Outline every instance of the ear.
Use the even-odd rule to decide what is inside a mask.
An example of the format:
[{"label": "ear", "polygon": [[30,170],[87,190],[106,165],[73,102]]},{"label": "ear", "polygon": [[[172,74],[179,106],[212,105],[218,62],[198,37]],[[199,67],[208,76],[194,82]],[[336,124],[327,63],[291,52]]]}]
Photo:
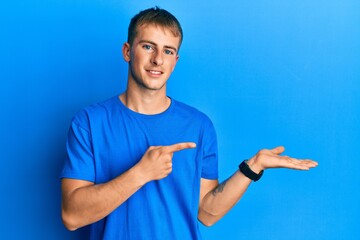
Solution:
[{"label": "ear", "polygon": [[130,62],[131,59],[130,55],[131,57],[130,50],[131,48],[129,43],[124,43],[122,49],[122,51],[123,57],[126,62]]},{"label": "ear", "polygon": [[173,67],[171,72],[173,72],[179,59],[179,55],[177,55],[176,58],[175,63]]}]

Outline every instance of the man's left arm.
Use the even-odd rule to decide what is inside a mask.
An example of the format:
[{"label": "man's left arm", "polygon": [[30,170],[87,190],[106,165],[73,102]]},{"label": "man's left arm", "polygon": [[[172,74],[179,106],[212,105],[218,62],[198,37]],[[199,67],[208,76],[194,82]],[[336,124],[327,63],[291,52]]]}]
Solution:
[{"label": "man's left arm", "polygon": [[[200,200],[198,218],[204,225],[211,226],[224,216],[241,198],[250,184],[252,180],[247,177],[238,170],[231,176],[231,177],[219,184],[217,180],[201,179],[200,194]],[[300,170],[309,170],[309,169],[317,166],[317,162],[308,159],[302,160],[286,156],[280,156],[280,154],[284,152],[284,147],[279,147],[269,150],[261,150],[247,162],[250,169],[257,174],[264,170],[271,168],[286,168]]]}]

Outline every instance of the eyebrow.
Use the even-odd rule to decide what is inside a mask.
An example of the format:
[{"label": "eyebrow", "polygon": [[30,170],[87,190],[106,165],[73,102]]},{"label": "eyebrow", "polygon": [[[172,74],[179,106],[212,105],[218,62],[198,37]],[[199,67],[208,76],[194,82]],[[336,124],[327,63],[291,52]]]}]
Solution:
[{"label": "eyebrow", "polygon": [[[155,46],[157,46],[159,45],[154,42],[149,40],[140,40],[139,43],[147,43],[151,44]],[[173,46],[166,45],[163,47],[170,49],[174,50],[177,54],[177,48],[173,47]]]}]

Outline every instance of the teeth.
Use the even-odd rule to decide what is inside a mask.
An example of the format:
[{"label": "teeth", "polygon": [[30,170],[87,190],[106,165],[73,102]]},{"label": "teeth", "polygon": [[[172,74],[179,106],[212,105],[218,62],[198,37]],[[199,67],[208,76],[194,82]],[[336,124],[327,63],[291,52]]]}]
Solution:
[{"label": "teeth", "polygon": [[159,71],[154,71],[150,70],[149,72],[153,74],[161,74],[161,72]]}]

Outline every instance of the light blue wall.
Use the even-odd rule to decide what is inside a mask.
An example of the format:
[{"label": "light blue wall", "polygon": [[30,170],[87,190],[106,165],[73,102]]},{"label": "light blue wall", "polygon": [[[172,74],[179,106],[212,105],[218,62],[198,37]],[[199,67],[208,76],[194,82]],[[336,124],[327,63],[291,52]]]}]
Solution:
[{"label": "light blue wall", "polygon": [[185,36],[177,67],[169,83],[169,95],[194,106],[206,113],[212,118],[218,133],[220,156],[220,181],[233,173],[242,160],[251,156],[259,149],[285,145],[288,155],[303,158],[313,158],[319,162],[318,168],[308,172],[301,172],[280,169],[266,171],[262,180],[253,184],[239,204],[225,217],[212,228],[201,227],[205,240],[232,239],[274,240],[291,239],[303,240],[356,239],[360,236],[359,148],[360,140],[360,2],[356,0],[331,1],[286,1],[282,0],[266,1],[142,1],[86,0],[73,1],[47,0],[1,2],[0,13],[0,83],[1,171],[0,178],[1,194],[0,239],[81,239],[82,231],[70,233],[62,226],[60,216],[60,184],[58,178],[64,156],[64,143],[71,117],[82,107],[123,92],[128,68],[121,56],[121,45],[125,41],[129,19],[141,9],[158,5],[174,13],[183,25]]}]

